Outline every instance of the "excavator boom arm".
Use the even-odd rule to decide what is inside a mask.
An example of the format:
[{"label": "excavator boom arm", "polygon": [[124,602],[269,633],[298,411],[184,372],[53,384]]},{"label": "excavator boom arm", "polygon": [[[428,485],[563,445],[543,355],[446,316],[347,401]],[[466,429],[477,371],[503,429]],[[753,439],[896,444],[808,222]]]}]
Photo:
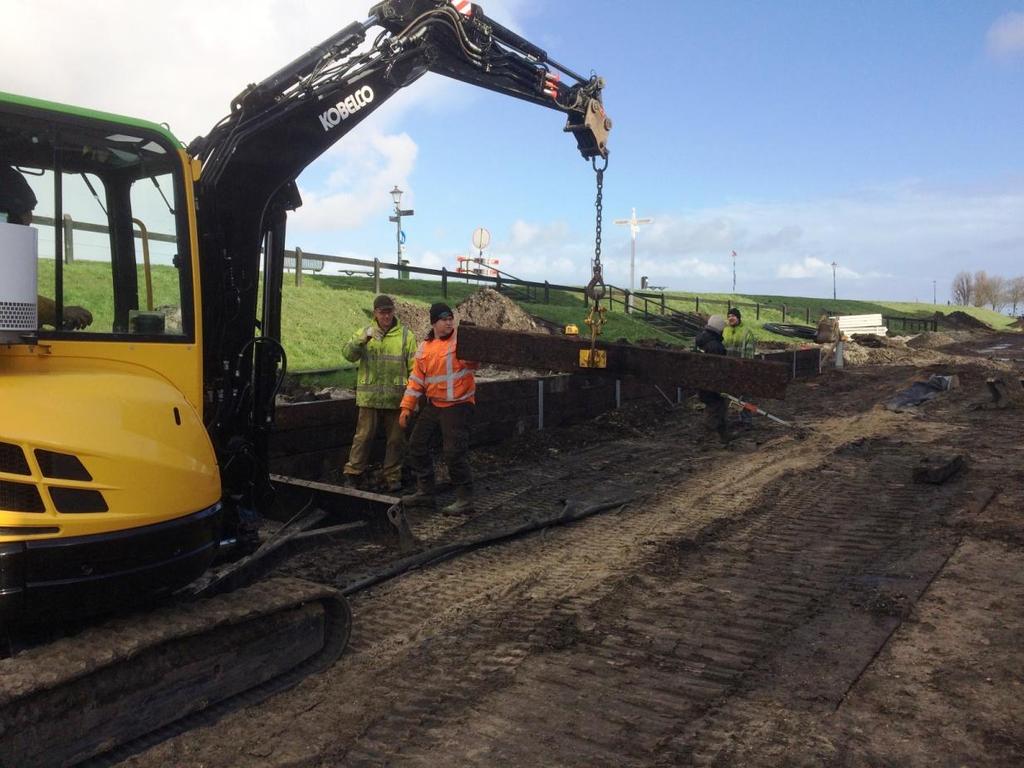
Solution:
[{"label": "excavator boom arm", "polygon": [[[273,416],[273,401],[280,346],[280,274],[283,270],[285,212],[301,205],[294,181],[298,174],[399,90],[428,72],[435,72],[564,113],[567,117],[565,130],[572,133],[584,158],[606,157],[610,126],[601,102],[603,80],[595,75],[585,79],[553,62],[547,53],[485,16],[479,6],[440,0],[384,0],[371,8],[368,20],[351,24],[232,100],[230,113],[205,136],[192,141],[188,152],[204,161],[197,194],[203,273],[204,326],[218,330],[204,339],[204,384],[207,395],[206,422],[222,466],[230,465],[240,474],[237,480],[224,473],[226,496],[249,496],[256,465],[260,465]],[[262,313],[257,323],[257,298],[262,250],[265,255]],[[366,45],[368,31],[375,27],[383,28],[371,44]],[[242,454],[253,454],[255,461],[237,461]]]}]

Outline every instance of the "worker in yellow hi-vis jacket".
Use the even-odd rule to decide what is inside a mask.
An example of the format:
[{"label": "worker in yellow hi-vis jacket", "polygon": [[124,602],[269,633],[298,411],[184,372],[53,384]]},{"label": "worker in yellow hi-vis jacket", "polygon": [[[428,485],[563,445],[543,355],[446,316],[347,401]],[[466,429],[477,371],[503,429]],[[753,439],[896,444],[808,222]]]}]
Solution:
[{"label": "worker in yellow hi-vis jacket", "polygon": [[343,349],[343,357],[352,362],[359,362],[356,386],[356,399],[358,418],[348,461],[343,470],[347,481],[357,487],[367,487],[366,471],[369,463],[371,446],[379,425],[383,426],[386,436],[386,448],[382,475],[387,492],[396,492],[402,488],[402,468],[407,446],[405,434],[399,419],[400,406],[408,377],[412,369],[416,350],[416,341],[413,333],[397,320],[393,300],[387,294],[375,297],[373,305],[373,321],[353,334]]}]

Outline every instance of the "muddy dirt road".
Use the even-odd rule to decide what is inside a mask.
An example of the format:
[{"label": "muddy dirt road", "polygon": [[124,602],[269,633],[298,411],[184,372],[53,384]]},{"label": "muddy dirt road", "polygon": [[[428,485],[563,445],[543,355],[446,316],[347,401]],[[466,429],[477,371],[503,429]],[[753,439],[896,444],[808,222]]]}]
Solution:
[{"label": "muddy dirt road", "polygon": [[[787,766],[1008,766],[1024,764],[1024,411],[986,409],[985,378],[995,370],[1007,375],[1020,363],[972,358],[977,349],[961,342],[952,358],[916,365],[853,368],[793,386],[786,400],[767,409],[811,427],[804,438],[762,421],[726,449],[701,445],[697,413],[657,406],[614,415],[571,431],[543,433],[477,456],[483,509],[469,519],[419,518],[412,522],[422,536],[471,534],[497,517],[522,518],[559,508],[562,498],[596,502],[630,490],[636,498],[623,508],[413,572],[354,597],[354,641],[339,664],[282,695],[192,729],[125,760],[129,766]],[[357,577],[361,560],[349,550],[325,551],[293,564],[291,573],[342,586]],[[891,395],[930,373],[958,373],[961,387],[905,413],[883,408]],[[914,469],[957,454],[965,456],[967,468],[942,484],[914,483]]]}]

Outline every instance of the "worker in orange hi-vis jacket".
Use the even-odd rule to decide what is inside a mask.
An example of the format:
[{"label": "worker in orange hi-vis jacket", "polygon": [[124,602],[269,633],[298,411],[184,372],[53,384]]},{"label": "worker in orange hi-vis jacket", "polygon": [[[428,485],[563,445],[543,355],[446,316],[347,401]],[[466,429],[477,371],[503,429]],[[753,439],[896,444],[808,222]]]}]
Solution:
[{"label": "worker in orange hi-vis jacket", "polygon": [[431,439],[439,428],[442,436],[443,455],[456,491],[456,500],[442,510],[449,514],[465,514],[474,510],[472,473],[468,458],[470,424],[475,405],[475,378],[473,372],[480,364],[458,359],[456,355],[457,337],[454,314],[450,306],[439,302],[430,307],[431,330],[416,352],[413,367],[401,405],[400,424],[406,429],[421,396],[426,396],[409,441],[408,461],[416,477],[417,491],[401,498],[406,507],[435,507],[435,480],[431,450]]}]

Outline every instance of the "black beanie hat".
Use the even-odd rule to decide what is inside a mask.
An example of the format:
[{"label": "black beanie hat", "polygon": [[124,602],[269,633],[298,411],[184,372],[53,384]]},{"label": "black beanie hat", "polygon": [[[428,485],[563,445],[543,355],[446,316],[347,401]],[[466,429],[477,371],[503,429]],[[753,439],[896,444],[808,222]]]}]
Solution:
[{"label": "black beanie hat", "polygon": [[373,306],[373,310],[382,309],[394,309],[394,301],[389,295],[381,294],[374,299]]},{"label": "black beanie hat", "polygon": [[442,302],[438,302],[431,305],[429,314],[430,318],[430,323],[432,324],[436,322],[440,319],[442,314],[447,313],[453,317],[455,316],[451,308],[448,304]]},{"label": "black beanie hat", "polygon": [[735,316],[739,320],[743,319],[742,318],[740,310],[736,307],[732,307],[728,309],[727,315],[731,315]]}]

